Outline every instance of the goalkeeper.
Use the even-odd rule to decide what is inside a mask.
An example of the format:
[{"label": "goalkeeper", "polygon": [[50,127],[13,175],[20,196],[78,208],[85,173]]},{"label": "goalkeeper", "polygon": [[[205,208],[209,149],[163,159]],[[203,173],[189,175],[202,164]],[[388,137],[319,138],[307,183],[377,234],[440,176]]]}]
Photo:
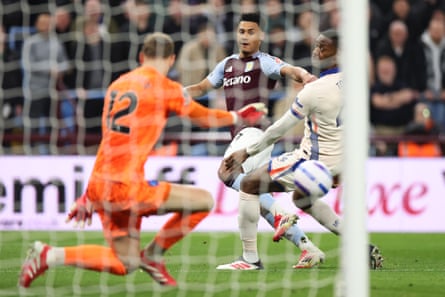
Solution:
[{"label": "goalkeeper", "polygon": [[[18,284],[23,287],[29,287],[33,281],[50,267],[61,265],[72,266],[119,275],[125,275],[139,268],[145,271],[156,281],[162,285],[175,286],[177,281],[167,272],[162,255],[172,246],[195,228],[209,213],[213,205],[211,194],[205,190],[193,186],[154,181],[145,181],[144,165],[152,149],[162,132],[170,112],[189,117],[194,123],[204,127],[219,127],[240,124],[253,125],[264,116],[265,106],[261,104],[249,105],[237,112],[206,108],[195,101],[184,91],[181,85],[168,79],[166,75],[175,60],[173,40],[163,33],[154,33],[146,37],[139,57],[142,65],[119,78],[110,85],[106,93],[102,118],[102,138],[86,193],[76,201],[67,218],[82,222],[89,219],[93,210],[99,214],[103,227],[103,234],[110,247],[98,245],[83,245],[68,247],[54,247],[38,241],[33,244],[22,267]],[[140,250],[140,230],[142,217],[173,212],[173,215],[157,234],[151,243]]]},{"label": "goalkeeper", "polygon": [[[239,52],[223,59],[207,77],[197,84],[186,87],[189,94],[195,98],[199,98],[212,89],[223,87],[226,101],[227,110],[233,110],[254,102],[263,102],[267,105],[269,98],[270,92],[275,86],[277,81],[285,77],[289,78],[303,84],[308,83],[316,78],[303,68],[293,66],[275,57],[260,51],[260,45],[265,35],[260,26],[260,15],[255,13],[242,14],[237,29],[237,41]],[[274,229],[281,216],[288,215],[274,198],[269,194],[260,195],[261,214]],[[322,252],[316,247],[312,243],[295,223],[286,233],[285,237],[291,241],[303,251],[309,249],[319,254],[323,258]],[[243,173],[234,176],[228,180],[224,180],[225,184],[236,190],[239,190],[240,182],[244,174],[261,164],[261,160],[254,162],[250,161],[251,165],[243,164]],[[260,134],[251,129],[246,130],[244,125],[233,127],[232,133],[236,142],[240,138],[248,137],[247,134],[256,136]],[[263,268],[243,265],[236,268],[241,270],[248,269]],[[266,152],[262,159],[268,160],[270,156],[271,146]],[[240,144],[231,142],[235,147]],[[301,268],[298,263],[294,268]],[[235,136],[240,131],[242,132]]]}]

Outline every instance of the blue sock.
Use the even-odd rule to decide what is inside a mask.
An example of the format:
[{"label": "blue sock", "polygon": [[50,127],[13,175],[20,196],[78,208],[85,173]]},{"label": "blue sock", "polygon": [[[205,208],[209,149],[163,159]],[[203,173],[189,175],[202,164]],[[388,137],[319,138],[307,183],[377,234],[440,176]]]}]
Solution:
[{"label": "blue sock", "polygon": [[[274,220],[275,222],[274,215],[270,211],[272,205],[276,202],[270,193],[268,193],[259,195],[260,200],[261,210],[261,214],[274,229]],[[301,238],[306,236],[304,232],[301,230],[297,224],[295,224],[284,234],[285,238],[292,242],[297,246],[299,245]]]},{"label": "blue sock", "polygon": [[237,191],[241,190],[240,189],[240,185],[242,180],[246,174],[244,173],[242,173],[238,175],[231,186],[231,188]]},{"label": "blue sock", "polygon": [[[261,208],[261,214],[274,229],[274,215],[270,211],[272,205],[276,202],[270,193],[266,193],[259,196]],[[298,246],[300,242],[301,238],[306,236],[304,232],[299,228],[297,224],[295,224],[285,233],[284,237]],[[234,190],[239,191],[240,189],[240,185],[242,180],[246,174],[241,172],[236,178],[231,186]]]}]

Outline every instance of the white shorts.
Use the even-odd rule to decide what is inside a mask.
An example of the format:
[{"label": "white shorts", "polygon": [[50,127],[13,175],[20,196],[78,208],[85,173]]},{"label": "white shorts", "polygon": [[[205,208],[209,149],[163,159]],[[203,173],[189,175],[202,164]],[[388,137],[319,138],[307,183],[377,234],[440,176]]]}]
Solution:
[{"label": "white shorts", "polygon": [[[294,178],[293,169],[298,166],[297,162],[299,162],[310,159],[303,152],[297,149],[297,150],[291,152],[287,152],[280,155],[271,159],[269,163],[268,171],[270,176],[273,181],[282,186],[284,192],[289,192],[293,191],[297,189],[294,183]],[[340,158],[336,157],[332,157],[326,158],[320,158],[320,161],[324,163],[330,171],[333,177],[340,174],[341,164]]]}]

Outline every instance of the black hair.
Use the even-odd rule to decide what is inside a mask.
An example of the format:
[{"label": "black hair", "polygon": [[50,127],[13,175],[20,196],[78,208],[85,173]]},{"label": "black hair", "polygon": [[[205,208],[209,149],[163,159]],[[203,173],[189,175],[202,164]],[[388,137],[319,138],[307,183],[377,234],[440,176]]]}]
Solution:
[{"label": "black hair", "polygon": [[332,40],[336,48],[337,47],[338,49],[339,43],[339,35],[337,31],[338,30],[332,29],[328,29],[326,30],[321,32],[320,35],[322,35],[331,40]]},{"label": "black hair", "polygon": [[260,27],[260,14],[258,13],[243,13],[240,18],[240,22],[242,21],[253,22],[259,25]]}]

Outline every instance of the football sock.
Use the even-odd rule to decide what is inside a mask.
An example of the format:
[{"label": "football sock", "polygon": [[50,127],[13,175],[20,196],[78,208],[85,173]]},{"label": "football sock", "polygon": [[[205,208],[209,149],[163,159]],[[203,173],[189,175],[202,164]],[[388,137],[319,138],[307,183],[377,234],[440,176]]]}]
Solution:
[{"label": "football sock", "polygon": [[162,253],[173,245],[180,240],[194,229],[204,218],[208,216],[209,212],[207,210],[202,212],[197,212],[188,214],[176,213],[169,219],[157,234],[154,239],[155,244],[162,248]]},{"label": "football sock", "polygon": [[235,179],[231,186],[231,188],[237,191],[241,190],[240,189],[240,185],[242,180],[246,174],[244,173],[242,173],[238,175]]},{"label": "football sock", "polygon": [[[274,228],[275,222],[275,214],[286,214],[286,213],[273,197],[270,193],[260,194],[259,198],[261,207],[261,216],[263,216],[270,225]],[[298,247],[301,239],[301,238],[305,236],[305,233],[295,224],[284,234],[285,238],[292,242]],[[238,191],[240,190],[240,185],[242,180],[246,174],[243,173],[238,175],[230,187]]]},{"label": "football sock", "polygon": [[[281,206],[273,197],[271,194],[267,193],[259,196],[261,208],[261,214],[274,229],[275,222],[275,214],[279,214],[283,215],[287,213]],[[297,224],[295,224],[290,228],[289,228],[285,234],[284,233],[285,238],[292,242],[298,247],[301,239],[306,234],[301,230]]]},{"label": "football sock", "polygon": [[254,263],[259,261],[257,246],[257,228],[259,217],[260,209],[259,199],[258,195],[254,195],[246,193],[240,191],[239,208],[239,214],[238,219],[241,241],[242,239],[243,253],[243,259],[250,263]]},{"label": "football sock", "polygon": [[[97,245],[81,245],[81,246],[58,248],[53,248],[48,252],[47,261],[49,266],[53,266],[59,264],[69,265],[101,272],[104,271],[118,275],[125,275],[127,272],[125,267],[119,259],[114,253],[111,248]],[[63,263],[61,263],[61,252],[59,249],[64,249],[64,255]],[[52,250],[55,250],[53,255],[49,255]]]},{"label": "football sock", "polygon": [[311,207],[304,210],[306,212],[310,214],[314,218],[322,225],[335,234],[339,236],[341,229],[341,221],[337,214],[333,210],[329,205],[319,199],[313,201]]}]

